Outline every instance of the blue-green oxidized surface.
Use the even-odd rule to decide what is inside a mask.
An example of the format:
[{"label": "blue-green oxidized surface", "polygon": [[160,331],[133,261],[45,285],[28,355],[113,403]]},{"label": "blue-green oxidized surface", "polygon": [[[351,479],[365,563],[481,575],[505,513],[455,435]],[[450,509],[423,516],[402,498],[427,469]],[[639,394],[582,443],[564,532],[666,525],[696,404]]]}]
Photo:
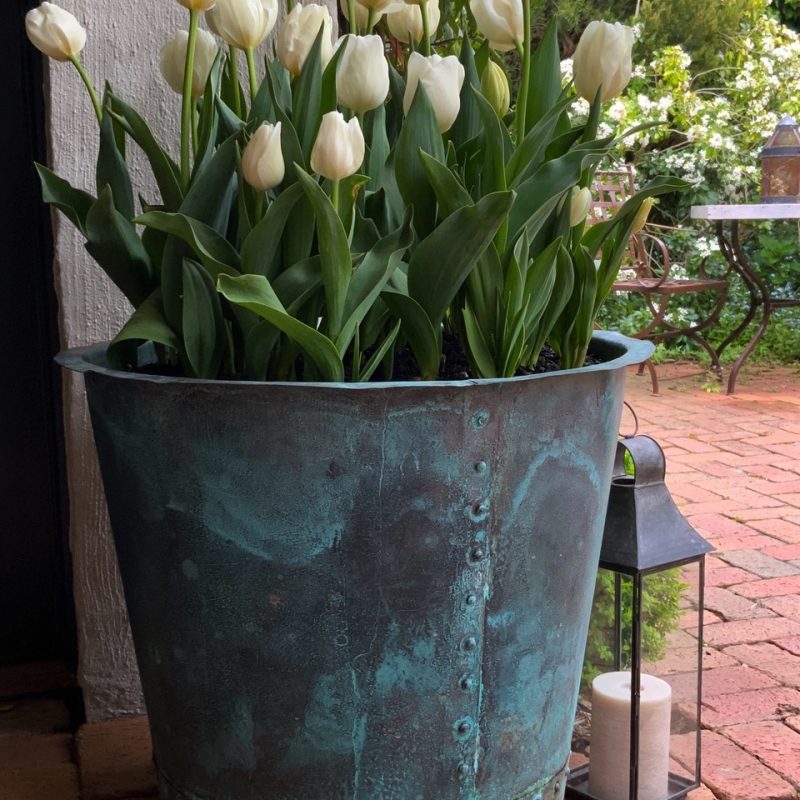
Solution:
[{"label": "blue-green oxidized surface", "polygon": [[366,385],[205,382],[114,372],[103,367],[103,347],[64,354],[61,363],[85,371],[90,407],[165,798],[212,800],[529,800],[560,799],[621,408],[624,367],[647,357],[649,345],[603,333],[595,345],[615,360],[594,368],[512,380]]}]

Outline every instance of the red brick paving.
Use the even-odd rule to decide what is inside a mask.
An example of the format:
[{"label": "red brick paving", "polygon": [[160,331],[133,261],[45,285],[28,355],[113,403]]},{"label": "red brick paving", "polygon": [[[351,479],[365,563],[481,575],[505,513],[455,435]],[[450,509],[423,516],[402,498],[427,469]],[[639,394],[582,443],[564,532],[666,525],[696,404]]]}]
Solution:
[{"label": "red brick paving", "polygon": [[[667,452],[667,483],[676,501],[693,526],[713,544],[717,551],[706,559],[706,608],[721,619],[704,627],[703,788],[697,792],[697,800],[798,800],[800,796],[800,452],[800,372],[786,368],[752,373],[740,382],[733,398],[703,390],[704,378],[676,378],[689,370],[684,364],[659,366],[662,396],[652,396],[646,378],[629,375],[626,398],[639,416],[639,432],[655,437]],[[678,702],[691,692],[693,676],[684,674],[692,652],[684,637],[697,631],[684,623],[658,668],[669,678]],[[689,768],[693,757],[694,737],[688,734],[674,738],[673,757]]]}]

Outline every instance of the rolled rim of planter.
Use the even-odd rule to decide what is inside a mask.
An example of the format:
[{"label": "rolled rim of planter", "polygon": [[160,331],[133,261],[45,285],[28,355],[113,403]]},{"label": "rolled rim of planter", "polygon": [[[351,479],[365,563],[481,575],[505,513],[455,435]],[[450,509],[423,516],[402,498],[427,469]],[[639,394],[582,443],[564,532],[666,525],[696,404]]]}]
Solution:
[{"label": "rolled rim of planter", "polygon": [[[417,389],[449,387],[463,387],[564,377],[587,372],[611,370],[639,364],[647,360],[654,353],[654,346],[650,341],[628,337],[616,332],[598,331],[593,336],[590,351],[609,359],[599,363],[573,369],[503,378],[421,381],[330,382],[221,380],[209,380],[175,376],[168,376],[115,369],[109,366],[106,358],[107,342],[69,349],[56,354],[55,359],[60,366],[78,372],[111,375],[117,378],[157,383],[188,383],[194,385],[211,384],[215,385],[226,384],[260,387],[266,385],[301,387],[314,387],[339,388],[350,391],[387,390],[394,388],[412,388]],[[141,366],[153,361],[145,361]]]}]

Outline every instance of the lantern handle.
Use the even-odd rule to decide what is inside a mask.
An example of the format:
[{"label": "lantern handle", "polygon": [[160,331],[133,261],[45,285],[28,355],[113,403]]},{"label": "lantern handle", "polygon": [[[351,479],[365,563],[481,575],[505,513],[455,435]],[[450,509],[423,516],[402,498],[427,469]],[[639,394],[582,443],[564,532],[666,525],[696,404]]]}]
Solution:
[{"label": "lantern handle", "polygon": [[616,453],[612,480],[616,482],[627,477],[625,466],[625,452],[629,454],[634,466],[634,474],[632,484],[637,487],[647,486],[664,483],[666,466],[664,452],[656,440],[646,435],[637,435],[623,439],[618,442]]}]

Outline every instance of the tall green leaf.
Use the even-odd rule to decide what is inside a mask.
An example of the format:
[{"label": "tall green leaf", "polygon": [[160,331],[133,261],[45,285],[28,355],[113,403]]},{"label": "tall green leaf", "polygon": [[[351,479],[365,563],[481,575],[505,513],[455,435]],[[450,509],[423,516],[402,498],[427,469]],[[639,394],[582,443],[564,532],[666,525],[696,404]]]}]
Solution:
[{"label": "tall green leaf", "polygon": [[136,368],[136,351],[141,344],[150,341],[177,351],[180,347],[179,339],[166,322],[161,301],[161,289],[156,289],[147,299],[136,308],[123,327],[109,345],[107,355],[110,364],[118,369]]},{"label": "tall green leaf", "polygon": [[410,260],[408,271],[409,293],[424,309],[434,325],[438,325],[444,317],[445,312],[463,283],[507,216],[513,202],[513,192],[498,192],[486,196],[475,205],[464,207],[454,212],[417,246]]},{"label": "tall green leaf", "polygon": [[334,341],[341,331],[348,288],[352,272],[352,266],[349,242],[341,220],[333,205],[316,180],[298,168],[298,178],[308,199],[311,204],[316,222],[323,281],[328,317],[325,322],[329,334]]},{"label": "tall green leaf", "polygon": [[238,253],[229,242],[212,228],[183,214],[174,214],[163,212],[149,212],[138,217],[134,222],[177,237],[189,245],[198,257],[213,279],[220,273],[239,275],[240,258]]},{"label": "tall green leaf", "polygon": [[189,259],[184,259],[183,266],[182,331],[186,359],[194,377],[205,379],[217,378],[225,344],[225,335],[224,322],[220,301],[213,282],[207,272],[199,265]]},{"label": "tall green leaf", "polygon": [[553,15],[536,50],[532,55],[526,119],[526,133],[551,109],[558,99],[562,91],[558,34],[558,17]]},{"label": "tall green leaf", "polygon": [[179,168],[158,143],[144,120],[137,111],[111,93],[110,97],[111,111],[123,122],[125,129],[145,154],[149,162],[161,195],[162,201],[166,211],[177,211],[182,200]]},{"label": "tall green leaf", "polygon": [[354,333],[397,268],[403,255],[413,241],[413,234],[411,226],[412,216],[409,211],[401,228],[378,242],[365,256],[354,273],[348,289],[344,312],[344,324],[335,344],[343,356],[352,341]]},{"label": "tall green leaf", "polygon": [[102,194],[106,187],[110,187],[115,207],[127,220],[132,220],[135,213],[132,187],[126,162],[124,156],[120,151],[114,129],[114,122],[112,114],[105,113],[103,117],[100,128],[100,136],[96,172],[96,182],[98,196]]},{"label": "tall green leaf", "polygon": [[35,162],[35,167],[40,180],[43,201],[58,208],[85,237],[86,218],[96,198],[84,191],[73,187],[65,180],[56,175],[44,165]]},{"label": "tall green leaf", "polygon": [[156,286],[153,267],[146,251],[132,223],[115,208],[111,189],[106,187],[87,213],[85,234],[87,239],[86,248],[90,254],[136,308],[152,293]]},{"label": "tall green leaf", "polygon": [[292,119],[299,136],[302,149],[306,159],[310,158],[311,151],[321,119],[322,79],[322,66],[321,53],[322,39],[325,34],[324,26],[321,26],[293,88]]},{"label": "tall green leaf", "polygon": [[243,241],[241,249],[241,267],[243,272],[253,274],[261,274],[272,281],[281,267],[279,259],[281,242],[290,214],[298,200],[305,195],[300,184],[293,184],[279,194],[277,198],[271,202],[265,214]]},{"label": "tall green leaf", "polygon": [[405,203],[414,208],[414,225],[420,239],[424,238],[435,228],[436,212],[436,199],[432,191],[420,159],[419,153],[424,152],[443,163],[445,159],[445,152],[435,115],[423,85],[419,84],[398,138],[393,161],[397,185]]},{"label": "tall green leaf", "polygon": [[289,315],[284,308],[266,278],[260,275],[243,275],[237,278],[220,275],[218,282],[218,291],[230,302],[243,307],[255,313],[279,329],[294,341],[311,360],[325,380],[339,382],[344,379],[344,365],[332,341],[315,329]]},{"label": "tall green leaf", "polygon": [[441,357],[441,331],[432,324],[429,316],[419,303],[407,295],[387,287],[381,294],[381,298],[394,314],[402,320],[402,329],[420,368],[421,377],[426,380],[435,380],[438,376]]}]

